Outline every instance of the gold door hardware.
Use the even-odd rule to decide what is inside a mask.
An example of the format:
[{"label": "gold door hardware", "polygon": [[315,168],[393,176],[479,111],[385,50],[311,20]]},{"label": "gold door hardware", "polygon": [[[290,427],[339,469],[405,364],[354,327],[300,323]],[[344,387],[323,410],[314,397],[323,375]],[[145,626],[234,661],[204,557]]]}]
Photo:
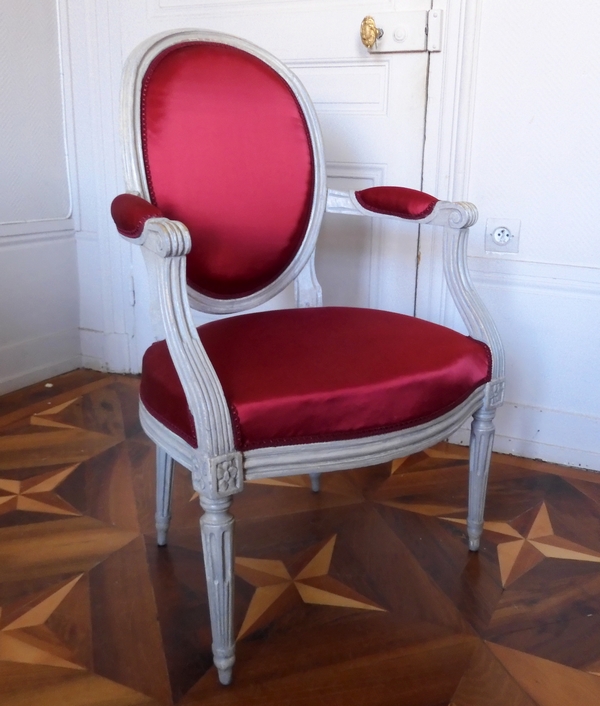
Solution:
[{"label": "gold door hardware", "polygon": [[441,50],[443,12],[439,9],[427,11],[418,11],[386,12],[378,13],[376,21],[371,15],[363,18],[360,28],[360,35],[362,43],[371,54],[403,52],[437,52]]},{"label": "gold door hardware", "polygon": [[367,49],[371,49],[376,43],[379,38],[380,40],[384,33],[382,29],[377,28],[374,18],[371,16],[366,16],[362,21],[360,30],[361,40],[363,44]]}]

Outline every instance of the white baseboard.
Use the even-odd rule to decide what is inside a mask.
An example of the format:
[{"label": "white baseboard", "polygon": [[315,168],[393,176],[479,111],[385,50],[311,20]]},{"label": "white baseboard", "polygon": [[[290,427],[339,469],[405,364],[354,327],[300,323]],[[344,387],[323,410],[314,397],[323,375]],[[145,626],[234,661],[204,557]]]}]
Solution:
[{"label": "white baseboard", "polygon": [[82,360],[83,367],[101,371],[120,373],[136,373],[140,371],[130,364],[129,346],[130,340],[126,334],[106,334],[100,331],[85,329],[80,329]]},{"label": "white baseboard", "polygon": [[0,394],[5,394],[37,382],[82,367],[82,361],[79,342],[79,331],[75,329],[71,331],[63,331],[8,345],[0,348]]},{"label": "white baseboard", "polygon": [[[506,402],[498,411],[496,419],[496,434],[493,449],[498,452],[546,461],[600,472],[600,418],[590,417],[562,411],[530,407],[510,402]],[[465,426],[449,438],[450,442],[465,445],[469,443],[469,429]]]},{"label": "white baseboard", "polygon": [[85,368],[105,372],[108,370],[105,358],[104,345],[104,336],[103,332],[86,329],[80,329],[80,338],[82,358],[82,366]]}]

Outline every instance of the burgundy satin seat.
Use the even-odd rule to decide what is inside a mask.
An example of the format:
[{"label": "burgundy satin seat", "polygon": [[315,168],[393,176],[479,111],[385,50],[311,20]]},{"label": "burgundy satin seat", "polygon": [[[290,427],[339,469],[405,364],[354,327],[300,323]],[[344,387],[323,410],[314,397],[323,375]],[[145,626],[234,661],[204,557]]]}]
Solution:
[{"label": "burgundy satin seat", "polygon": [[[390,312],[352,308],[329,308],[282,310],[233,317],[201,326],[198,332],[221,382],[229,407],[235,432],[236,449],[243,451],[262,447],[338,440],[385,433],[421,424],[444,414],[462,402],[478,387],[489,381],[491,373],[491,355],[486,345],[437,324]],[[148,411],[192,446],[197,447],[196,435],[183,390],[165,342],[151,345],[144,357],[140,397]]]}]

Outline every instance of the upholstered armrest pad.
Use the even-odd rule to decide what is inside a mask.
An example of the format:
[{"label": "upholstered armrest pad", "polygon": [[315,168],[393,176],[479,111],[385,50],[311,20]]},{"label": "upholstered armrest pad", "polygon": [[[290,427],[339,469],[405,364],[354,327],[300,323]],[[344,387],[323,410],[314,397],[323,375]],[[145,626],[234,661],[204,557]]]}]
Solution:
[{"label": "upholstered armrest pad", "polygon": [[163,217],[163,215],[160,209],[139,196],[131,194],[121,194],[114,199],[111,205],[111,214],[120,234],[132,238],[136,238],[140,236],[143,230],[145,222],[151,218]]},{"label": "upholstered armrest pad", "polygon": [[417,190],[401,187],[374,187],[355,192],[355,196],[358,202],[363,208],[376,213],[400,217],[405,219],[418,220],[430,215],[439,199]]}]

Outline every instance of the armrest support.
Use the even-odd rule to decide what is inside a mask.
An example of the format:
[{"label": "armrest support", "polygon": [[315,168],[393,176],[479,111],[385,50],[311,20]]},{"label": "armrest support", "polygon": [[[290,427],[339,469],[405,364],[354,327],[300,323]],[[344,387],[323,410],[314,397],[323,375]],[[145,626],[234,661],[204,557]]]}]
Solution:
[{"label": "armrest support", "polygon": [[489,409],[502,405],[504,391],[505,359],[503,345],[497,328],[486,307],[472,283],[467,262],[468,228],[447,225],[444,229],[443,257],[445,279],[454,302],[466,326],[470,336],[487,344],[492,354],[492,380],[487,384],[486,405]]},{"label": "armrest support", "polygon": [[452,297],[466,326],[470,336],[487,344],[492,352],[492,381],[488,384],[486,405],[491,408],[499,406],[502,402],[504,383],[504,353],[500,337],[494,322],[473,285],[468,270],[466,248],[468,236],[468,228],[476,222],[478,215],[476,207],[471,203],[439,201],[434,197],[419,191],[398,187],[376,187],[355,192],[345,192],[329,189],[327,199],[327,212],[374,217],[395,217],[415,223],[442,226],[444,231],[444,275]]},{"label": "armrest support", "polygon": [[141,246],[148,272],[152,298],[153,319],[160,325],[194,420],[198,445],[193,471],[195,487],[203,486],[208,494],[212,493],[211,482],[211,463],[214,459],[235,453],[233,433],[229,411],[222,387],[211,362],[202,344],[192,318],[186,286],[186,255],[191,251],[191,238],[185,224],[162,217],[153,217],[151,213],[158,210],[150,204],[144,206],[139,202],[148,203],[138,197],[129,198],[119,197],[118,206],[125,203],[129,220],[124,219],[117,213],[121,225],[130,226],[141,215],[144,220],[135,238]]}]

